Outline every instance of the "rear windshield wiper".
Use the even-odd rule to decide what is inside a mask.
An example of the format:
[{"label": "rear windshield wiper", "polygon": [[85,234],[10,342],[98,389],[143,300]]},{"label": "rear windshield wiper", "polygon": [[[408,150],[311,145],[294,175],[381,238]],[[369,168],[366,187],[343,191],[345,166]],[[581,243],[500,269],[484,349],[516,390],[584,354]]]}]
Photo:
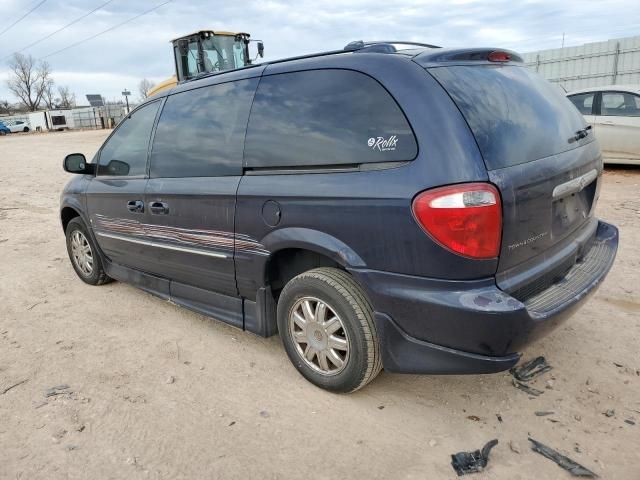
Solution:
[{"label": "rear windshield wiper", "polygon": [[568,141],[571,143],[578,141],[588,136],[589,132],[592,128],[592,127],[593,126],[589,125],[582,129],[577,131],[574,136],[570,137]]}]

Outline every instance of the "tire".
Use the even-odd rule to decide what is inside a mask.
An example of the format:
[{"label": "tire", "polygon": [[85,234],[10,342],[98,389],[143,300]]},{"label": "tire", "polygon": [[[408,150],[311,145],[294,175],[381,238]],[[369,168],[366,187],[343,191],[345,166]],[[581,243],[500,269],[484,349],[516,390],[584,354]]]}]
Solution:
[{"label": "tire", "polygon": [[96,246],[88,232],[84,223],[78,216],[69,221],[66,230],[66,241],[69,258],[74,269],[81,280],[90,285],[101,285],[111,281],[105,272]]},{"label": "tire", "polygon": [[23,132],[27,133],[28,131],[29,133],[29,129],[28,127],[24,127]]},{"label": "tire", "polygon": [[277,307],[277,317],[279,332],[289,359],[301,374],[309,381],[319,387],[333,392],[346,393],[358,390],[374,379],[382,368],[380,348],[373,315],[373,310],[362,289],[349,274],[339,269],[322,267],[310,270],[297,276],[287,283],[280,295]]}]

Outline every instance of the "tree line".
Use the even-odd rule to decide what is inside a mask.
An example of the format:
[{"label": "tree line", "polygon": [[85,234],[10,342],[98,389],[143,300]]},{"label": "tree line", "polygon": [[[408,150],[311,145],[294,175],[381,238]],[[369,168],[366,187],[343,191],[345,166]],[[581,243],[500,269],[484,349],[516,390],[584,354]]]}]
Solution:
[{"label": "tree line", "polygon": [[14,53],[8,63],[10,73],[6,83],[8,90],[20,101],[15,108],[5,99],[0,99],[0,113],[11,113],[11,110],[36,111],[41,108],[71,108],[75,106],[76,101],[68,86],[55,85],[49,64],[45,61],[37,61],[33,56]]},{"label": "tree line", "polygon": [[[10,71],[6,85],[9,90],[18,100],[18,105],[12,105],[7,99],[0,99],[0,113],[11,113],[15,111],[36,111],[43,108],[52,109],[64,109],[76,107],[75,94],[71,92],[68,86],[56,85],[53,78],[50,66],[47,61],[38,61],[33,56],[14,53],[8,63]],[[138,89],[141,100],[147,99],[149,90],[156,84],[145,78],[140,81]]]}]

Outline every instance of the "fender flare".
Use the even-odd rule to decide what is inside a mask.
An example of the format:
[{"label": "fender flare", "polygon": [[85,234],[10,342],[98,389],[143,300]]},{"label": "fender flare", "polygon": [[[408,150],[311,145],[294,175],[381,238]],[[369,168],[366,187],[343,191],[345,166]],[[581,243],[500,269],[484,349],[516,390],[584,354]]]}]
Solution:
[{"label": "fender flare", "polygon": [[62,211],[66,208],[70,208],[76,211],[87,226],[90,227],[90,224],[81,203],[78,199],[73,196],[69,196],[65,195],[61,201],[60,210],[60,220],[62,224]]},{"label": "fender flare", "polygon": [[362,258],[352,249],[342,241],[326,233],[312,229],[297,227],[289,227],[272,231],[264,237],[261,242],[272,255],[284,249],[302,249],[312,251],[321,254],[330,258],[345,268],[364,268],[366,265]]}]

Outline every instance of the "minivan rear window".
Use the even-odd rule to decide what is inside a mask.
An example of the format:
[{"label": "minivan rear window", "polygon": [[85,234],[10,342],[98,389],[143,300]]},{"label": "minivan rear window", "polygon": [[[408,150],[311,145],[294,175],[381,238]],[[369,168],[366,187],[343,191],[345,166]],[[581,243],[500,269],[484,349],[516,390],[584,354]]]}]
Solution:
[{"label": "minivan rear window", "polygon": [[417,144],[411,128],[402,111],[394,99],[376,80],[364,74],[351,70],[328,69],[287,73],[265,76],[260,80],[251,111],[244,152],[245,166],[249,168],[288,168],[403,161],[413,160],[417,153]]},{"label": "minivan rear window", "polygon": [[492,170],[521,164],[570,150],[584,143],[572,141],[578,131],[585,128],[585,120],[563,93],[559,86],[553,85],[524,67],[511,66],[476,65],[478,66],[465,66],[436,67],[428,70],[448,92],[466,119],[475,137],[488,169]]}]

